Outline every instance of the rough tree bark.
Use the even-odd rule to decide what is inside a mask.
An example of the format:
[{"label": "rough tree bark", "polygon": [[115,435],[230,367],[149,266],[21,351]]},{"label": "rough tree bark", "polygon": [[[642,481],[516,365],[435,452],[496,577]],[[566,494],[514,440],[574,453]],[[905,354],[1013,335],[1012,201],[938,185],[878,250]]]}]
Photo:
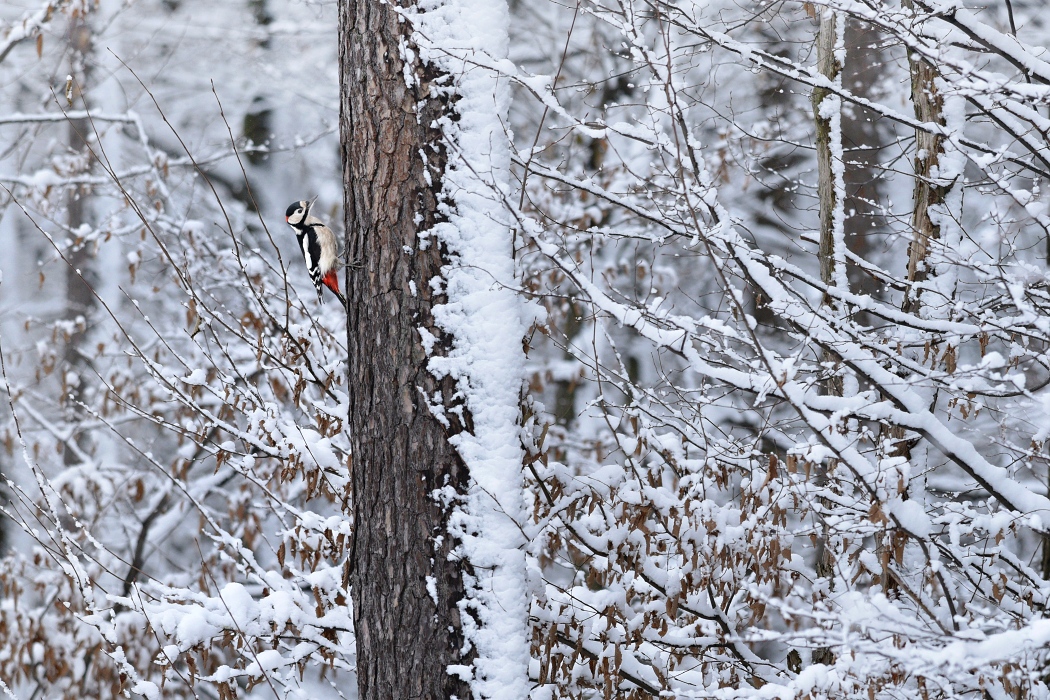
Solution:
[{"label": "rough tree bark", "polygon": [[[464,494],[468,480],[467,469],[448,437],[471,426],[466,406],[454,406],[455,383],[450,377],[438,382],[427,370],[427,360],[417,327],[427,327],[439,340],[433,352],[440,353],[450,342],[435,326],[431,311],[444,297],[432,284],[443,263],[442,247],[418,235],[434,226],[445,160],[436,121],[454,107],[430,96],[430,84],[440,76],[418,63],[418,51],[401,51],[398,46],[410,46],[410,22],[399,21],[397,5],[410,6],[410,0],[387,4],[368,0],[342,0],[340,9],[341,134],[345,192],[348,319],[350,430],[353,459],[351,486],[356,531],[351,578],[356,635],[359,694],[362,699],[471,697],[469,684],[447,672],[449,665],[472,663],[464,654],[459,602],[464,597],[463,562],[449,561],[454,544],[447,533],[448,509],[432,496],[437,489]],[[443,428],[427,405],[442,400],[452,426]],[[408,75],[416,77],[413,87],[406,85],[406,55]]]}]

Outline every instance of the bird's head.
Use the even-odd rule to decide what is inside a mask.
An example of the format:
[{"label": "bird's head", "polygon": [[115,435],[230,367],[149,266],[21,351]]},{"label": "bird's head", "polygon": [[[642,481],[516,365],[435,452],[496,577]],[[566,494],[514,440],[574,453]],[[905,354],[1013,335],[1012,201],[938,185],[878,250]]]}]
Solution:
[{"label": "bird's head", "polygon": [[312,202],[301,200],[291,204],[286,211],[286,222],[293,226],[301,224],[305,221],[309,213]]}]

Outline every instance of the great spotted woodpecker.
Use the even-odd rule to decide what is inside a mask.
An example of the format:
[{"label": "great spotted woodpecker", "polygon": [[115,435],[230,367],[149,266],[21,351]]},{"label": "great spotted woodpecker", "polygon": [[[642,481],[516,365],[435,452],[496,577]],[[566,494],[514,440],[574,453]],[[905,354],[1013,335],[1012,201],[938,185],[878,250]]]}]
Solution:
[{"label": "great spotted woodpecker", "polygon": [[336,238],[332,230],[316,217],[310,214],[312,201],[301,200],[290,205],[286,211],[286,220],[295,233],[311,279],[317,291],[319,302],[323,301],[323,287],[328,287],[345,307],[345,297],[340,293],[337,276],[338,263]]}]

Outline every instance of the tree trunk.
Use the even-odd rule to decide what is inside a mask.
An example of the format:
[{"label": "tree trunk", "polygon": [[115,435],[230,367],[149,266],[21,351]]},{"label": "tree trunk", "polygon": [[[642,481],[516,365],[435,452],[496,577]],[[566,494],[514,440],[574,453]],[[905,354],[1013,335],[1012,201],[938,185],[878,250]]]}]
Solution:
[{"label": "tree trunk", "polygon": [[[66,342],[63,353],[65,368],[63,394],[68,424],[74,427],[83,421],[84,413],[81,404],[83,396],[83,383],[80,374],[85,370],[84,350],[91,316],[95,309],[95,298],[93,289],[97,288],[97,276],[94,267],[94,243],[82,240],[82,226],[90,227],[91,213],[90,200],[92,193],[90,185],[77,185],[70,189],[67,202],[67,222],[70,233],[66,273],[66,317],[73,329]],[[70,73],[73,77],[72,90],[73,108],[88,108],[83,92],[89,79],[90,54],[93,49],[92,30],[84,14],[77,14],[71,19],[68,36],[71,59]],[[69,149],[83,174],[91,171],[92,157],[89,153],[89,141],[94,128],[88,119],[70,119],[68,130]],[[72,447],[87,450],[87,436],[74,429],[63,453],[64,463],[70,465],[80,463],[80,458]]]},{"label": "tree trunk", "polygon": [[[820,234],[818,254],[822,281],[830,286],[834,283],[836,270],[834,230],[835,223],[834,218],[838,194],[834,185],[831,118],[822,112],[822,104],[829,94],[828,90],[818,88],[813,91],[812,99],[816,129],[816,148],[817,152]],[[825,9],[821,14],[818,34],[816,42],[818,72],[833,82],[839,75],[842,69],[834,54],[837,20],[836,13]],[[826,297],[823,303],[831,303],[830,299]]]},{"label": "tree trunk", "polygon": [[[419,238],[438,221],[437,205],[446,158],[436,125],[442,116],[452,115],[452,106],[430,95],[430,84],[439,75],[418,63],[418,52],[400,52],[399,46],[410,45],[410,23],[401,21],[393,5],[367,0],[343,0],[340,6],[341,133],[345,191],[349,368],[349,426],[353,456],[351,483],[356,535],[351,561],[359,693],[362,700],[400,698],[470,698],[470,685],[447,671],[450,665],[471,664],[470,653],[465,654],[459,603],[464,598],[464,562],[449,560],[455,544],[448,534],[449,505],[436,499],[435,492],[465,494],[468,470],[449,440],[451,434],[472,429],[465,405],[454,406],[455,382],[451,377],[438,381],[430,374],[418,327],[426,327],[438,339],[432,352],[441,353],[450,342],[435,326],[431,310],[445,298],[430,282],[439,277],[445,254],[432,238]],[[434,416],[430,404],[442,403],[448,428]],[[406,86],[405,54],[413,57],[406,74],[416,76],[413,88]]]},{"label": "tree trunk", "polygon": [[[920,129],[915,129],[916,146],[912,225],[913,236],[909,249],[907,276],[908,282],[920,282],[928,278],[925,263],[931,241],[940,237],[940,226],[934,223],[930,215],[931,208],[943,205],[949,186],[936,182],[940,158],[944,153],[943,137]],[[912,99],[916,118],[920,122],[944,125],[942,98],[936,86],[937,70],[925,60],[910,52],[909,57]],[[908,288],[902,310],[908,313],[917,313],[921,306],[918,292],[913,288]]]},{"label": "tree trunk", "polygon": [[[926,263],[931,241],[940,238],[940,228],[931,217],[931,210],[944,204],[950,185],[937,182],[940,160],[944,153],[943,137],[920,129],[915,129],[916,153],[914,160],[913,214],[911,218],[912,238],[908,250],[907,279],[909,283],[922,282],[929,277]],[[908,51],[911,82],[911,94],[915,117],[920,122],[944,125],[943,100],[936,86],[937,69],[916,53]],[[886,450],[888,454],[910,459],[912,447],[917,440],[903,426],[895,425],[889,429],[889,444]],[[901,309],[908,314],[918,314],[922,306],[921,294],[914,286],[908,286]],[[905,6],[911,8],[912,2],[905,0]]]},{"label": "tree trunk", "polygon": [[[820,233],[818,251],[821,279],[829,288],[836,286],[839,265],[845,265],[845,260],[836,260],[836,235],[841,238],[844,234],[843,229],[836,230],[836,215],[842,207],[840,187],[836,187],[833,158],[833,141],[837,140],[841,150],[841,130],[833,129],[832,118],[822,109],[830,91],[815,88],[812,96],[816,133]],[[842,67],[835,55],[837,30],[836,23],[843,20],[830,10],[824,10],[821,14],[816,44],[817,64],[819,72],[833,82],[839,77]],[[821,534],[816,544],[816,573],[834,586],[834,557],[828,545],[829,533],[827,523],[823,520]],[[833,396],[843,396],[843,377],[837,369],[842,360],[834,352],[824,349],[822,358],[829,372],[824,382],[824,393]],[[830,665],[834,663],[834,654],[829,647],[819,647],[813,650],[811,657],[813,663]],[[826,484],[828,473],[835,468],[834,460],[819,466],[816,472],[817,485],[822,487]],[[825,295],[821,304],[833,306],[839,305],[829,295]],[[826,499],[821,499],[822,508],[831,509]]]},{"label": "tree trunk", "polygon": [[[887,200],[882,170],[881,124],[885,123],[877,112],[853,103],[849,109],[843,111],[841,128],[845,162],[844,235],[848,251],[870,260],[877,243],[890,234],[881,204]],[[854,94],[875,101],[879,99],[880,81],[888,59],[882,45],[882,36],[874,27],[847,16],[839,16],[844,23],[845,54],[841,80]],[[870,274],[851,264],[846,267],[851,293],[868,295],[878,298],[886,296],[880,286]],[[864,326],[877,323],[861,310],[852,317]]]},{"label": "tree trunk", "polygon": [[[821,280],[831,288],[842,271],[836,267],[845,264],[845,260],[837,260],[836,235],[840,237],[845,234],[841,229],[836,232],[836,213],[841,210],[840,191],[836,186],[833,159],[833,138],[838,137],[841,149],[841,134],[833,134],[832,118],[823,112],[823,103],[829,96],[829,91],[819,88],[814,90],[812,98],[816,131],[819,212],[820,230],[818,256],[820,267]],[[821,15],[816,45],[817,55],[817,68],[822,75],[833,81],[840,75],[842,67],[835,56],[835,47],[838,21],[842,21],[831,10],[824,10]],[[838,372],[831,372],[825,382],[825,390],[828,395],[841,396],[843,391],[842,378]],[[840,357],[829,351],[824,351],[824,363],[834,366],[840,362]],[[825,295],[822,304],[835,306],[835,302],[829,295]]]}]

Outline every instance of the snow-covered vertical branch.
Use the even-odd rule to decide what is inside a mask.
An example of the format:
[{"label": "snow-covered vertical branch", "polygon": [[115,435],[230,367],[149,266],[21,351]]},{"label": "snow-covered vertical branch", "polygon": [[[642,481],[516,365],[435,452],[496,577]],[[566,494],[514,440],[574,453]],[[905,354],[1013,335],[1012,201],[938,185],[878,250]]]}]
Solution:
[{"label": "snow-covered vertical branch", "polygon": [[[840,97],[832,91],[816,88],[812,95],[816,133],[818,183],[817,187],[819,214],[818,259],[821,280],[825,285],[847,291],[845,243],[845,196],[844,171],[845,167],[842,138],[842,106]],[[829,8],[822,8],[819,17],[819,27],[816,39],[817,70],[836,88],[841,88],[844,57],[844,31],[846,19]],[[826,518],[821,517],[821,530],[816,546],[816,574],[833,587],[835,560]],[[841,357],[826,347],[821,350],[825,373],[824,388],[829,396],[843,396],[844,380],[841,370]],[[835,466],[835,459],[817,465],[815,480],[817,487],[823,488]],[[811,653],[814,663],[832,664],[835,658],[829,647],[818,647]],[[826,292],[820,303],[830,306],[838,313],[840,305]],[[820,507],[827,510],[830,504],[826,496],[819,499]]]},{"label": "snow-covered vertical branch", "polygon": [[[820,233],[819,231],[819,253],[821,277],[826,284],[847,289],[845,238],[845,195],[844,172],[845,165],[842,140],[842,109],[841,98],[831,90],[815,88],[812,95],[816,131]],[[820,11],[818,35],[816,39],[817,69],[835,88],[842,88],[841,74],[844,60],[844,35],[845,19],[828,7]]]},{"label": "snow-covered vertical branch", "polygon": [[[845,166],[842,138],[842,102],[836,91],[842,87],[842,71],[845,53],[844,40],[845,18],[830,8],[822,8],[819,15],[819,27],[816,39],[817,71],[836,89],[815,88],[811,94],[815,120],[818,182],[817,189],[819,213],[818,258],[821,280],[826,285],[847,290],[845,227]],[[823,352],[828,375],[824,383],[827,394],[841,396],[843,392],[843,378],[836,367],[839,361],[835,354],[826,350]],[[822,304],[837,306],[833,298],[825,293]]]},{"label": "snow-covered vertical branch", "polygon": [[455,110],[440,123],[448,155],[441,195],[445,217],[431,231],[448,250],[448,264],[441,270],[448,301],[433,310],[437,325],[454,339],[446,356],[432,356],[429,366],[434,375],[454,377],[471,416],[473,428],[451,438],[470,471],[468,496],[449,521],[452,534],[460,539],[460,554],[471,564],[462,611],[466,636],[476,653],[472,667],[455,670],[470,678],[475,698],[519,699],[527,696],[528,659],[523,524],[522,447],[518,422],[524,358],[520,340],[525,336],[524,309],[516,291],[510,216],[503,199],[509,191],[510,153],[504,128],[509,102],[509,85],[494,69],[482,67],[507,55],[508,9],[503,0],[424,0],[418,4],[414,39],[424,61],[450,77],[448,97]]},{"label": "snow-covered vertical branch", "polygon": [[[908,250],[907,279],[911,285],[906,291],[902,309],[909,313],[918,313],[922,305],[920,287],[916,284],[925,281],[930,275],[927,260],[932,243],[940,238],[941,228],[938,220],[944,213],[935,210],[943,206],[952,182],[944,177],[949,173],[942,171],[942,161],[945,151],[945,140],[943,135],[916,128],[915,135],[913,210],[911,219],[912,237]],[[908,50],[908,59],[911,84],[911,99],[916,119],[923,124],[945,125],[943,110],[944,100],[941,89],[936,82],[941,79],[936,66],[912,50]],[[913,2],[905,0],[904,7],[914,10]]]},{"label": "snow-covered vertical branch", "polygon": [[[959,159],[946,157],[946,147],[957,150],[946,143],[945,134],[917,128],[915,134],[914,168],[910,225],[911,230],[906,263],[906,286],[901,307],[904,312],[926,316],[945,316],[945,302],[955,297],[952,280],[956,274],[950,265],[941,265],[942,278],[933,282],[938,288],[933,294],[925,294],[924,289],[936,270],[930,255],[933,246],[939,242],[943,222],[950,224],[950,217],[945,208],[946,199],[963,164]],[[935,64],[910,47],[907,53],[910,82],[910,97],[917,122],[945,127],[943,81]],[[916,441],[902,425],[891,425],[887,432],[888,440],[882,449],[886,454],[911,459],[911,452]],[[950,341],[942,349],[934,345],[934,356],[940,353],[950,374],[954,370],[955,344]],[[906,0],[901,5],[914,14],[915,7],[911,0]],[[952,124],[956,138],[962,137],[961,124]],[[916,27],[921,30],[923,23],[917,20]],[[924,338],[917,342],[931,342]],[[933,259],[945,259],[939,255]]]}]

